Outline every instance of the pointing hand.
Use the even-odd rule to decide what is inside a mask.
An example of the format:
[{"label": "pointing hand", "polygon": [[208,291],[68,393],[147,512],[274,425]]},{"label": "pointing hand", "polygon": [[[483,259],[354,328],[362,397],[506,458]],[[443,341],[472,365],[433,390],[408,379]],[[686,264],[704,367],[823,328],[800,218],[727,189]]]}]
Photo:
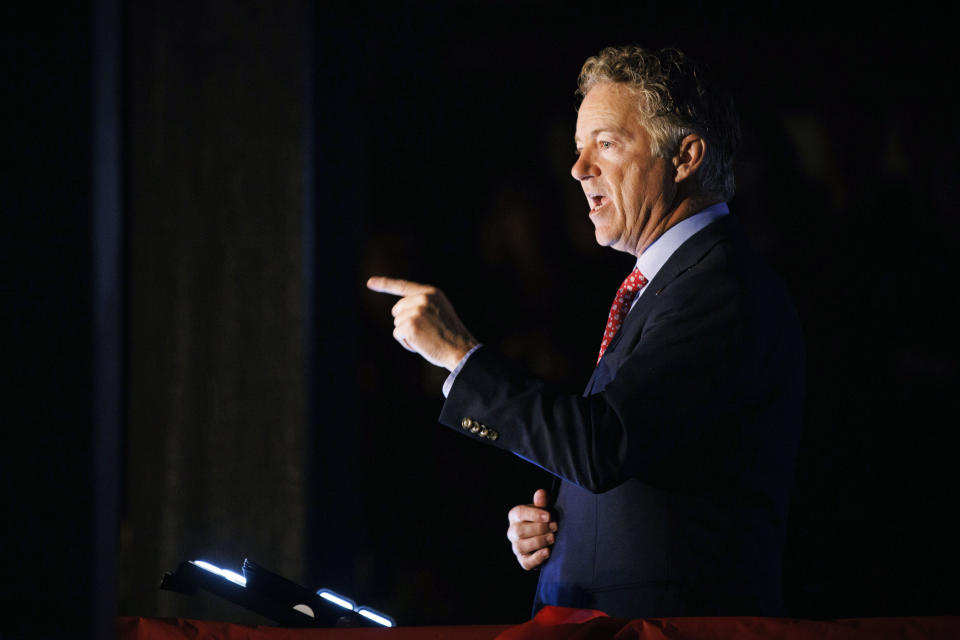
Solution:
[{"label": "pointing hand", "polygon": [[368,279],[367,287],[374,291],[402,296],[392,309],[394,320],[394,338],[410,351],[418,353],[432,364],[453,370],[470,349],[478,344],[460,320],[443,292],[435,287],[404,280],[375,276]]}]

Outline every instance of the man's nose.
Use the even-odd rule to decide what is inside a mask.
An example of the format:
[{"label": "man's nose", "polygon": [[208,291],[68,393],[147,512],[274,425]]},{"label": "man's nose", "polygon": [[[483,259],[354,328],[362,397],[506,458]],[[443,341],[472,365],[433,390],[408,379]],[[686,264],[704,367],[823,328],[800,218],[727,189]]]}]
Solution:
[{"label": "man's nose", "polygon": [[580,182],[590,178],[595,177],[596,172],[596,168],[589,157],[589,152],[585,149],[578,157],[576,161],[571,168],[571,174],[574,179]]}]

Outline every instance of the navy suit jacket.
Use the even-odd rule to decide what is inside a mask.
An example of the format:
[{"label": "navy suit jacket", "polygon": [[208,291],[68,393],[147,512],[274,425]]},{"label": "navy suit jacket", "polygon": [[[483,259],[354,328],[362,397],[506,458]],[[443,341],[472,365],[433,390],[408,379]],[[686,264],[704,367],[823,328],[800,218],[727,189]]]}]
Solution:
[{"label": "navy suit jacket", "polygon": [[561,393],[538,379],[518,372],[487,346],[475,351],[460,372],[443,407],[440,421],[473,437],[511,451],[551,472],[562,480],[553,507],[559,528],[549,561],[542,567],[534,611],[545,604],[599,609],[617,617],[649,617],[697,615],[782,615],[782,560],[788,502],[794,474],[801,423],[805,380],[804,348],[799,321],[785,288],[767,265],[751,250],[732,216],[725,216],[696,233],[677,249],[646,288],[597,366],[582,396]]}]

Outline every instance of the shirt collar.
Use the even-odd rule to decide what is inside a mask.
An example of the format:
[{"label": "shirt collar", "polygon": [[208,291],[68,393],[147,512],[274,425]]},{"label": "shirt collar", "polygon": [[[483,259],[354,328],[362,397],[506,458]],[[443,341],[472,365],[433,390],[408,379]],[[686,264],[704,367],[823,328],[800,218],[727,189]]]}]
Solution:
[{"label": "shirt collar", "polygon": [[670,257],[681,245],[698,231],[705,227],[718,218],[729,213],[729,209],[725,201],[708,207],[672,226],[648,247],[637,259],[636,266],[648,281],[652,281],[655,276]]}]

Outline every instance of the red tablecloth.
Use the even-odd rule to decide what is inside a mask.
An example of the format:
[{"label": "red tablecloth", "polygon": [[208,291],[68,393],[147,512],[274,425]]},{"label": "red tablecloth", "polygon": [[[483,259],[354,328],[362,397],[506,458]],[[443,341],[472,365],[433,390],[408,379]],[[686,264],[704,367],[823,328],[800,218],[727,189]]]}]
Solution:
[{"label": "red tablecloth", "polygon": [[360,628],[342,629],[285,628],[266,626],[252,626],[210,621],[132,617],[120,617],[118,621],[118,640],[356,640],[491,640],[516,625],[487,625],[436,627]]},{"label": "red tablecloth", "polygon": [[262,626],[251,626],[209,621],[124,617],[118,618],[118,639],[123,640],[499,640],[850,640],[960,640],[960,616],[866,618],[826,621],[749,617],[708,617],[629,620],[609,617],[598,611],[545,607],[534,619],[519,625],[476,625],[472,626],[335,629],[296,629]]}]

